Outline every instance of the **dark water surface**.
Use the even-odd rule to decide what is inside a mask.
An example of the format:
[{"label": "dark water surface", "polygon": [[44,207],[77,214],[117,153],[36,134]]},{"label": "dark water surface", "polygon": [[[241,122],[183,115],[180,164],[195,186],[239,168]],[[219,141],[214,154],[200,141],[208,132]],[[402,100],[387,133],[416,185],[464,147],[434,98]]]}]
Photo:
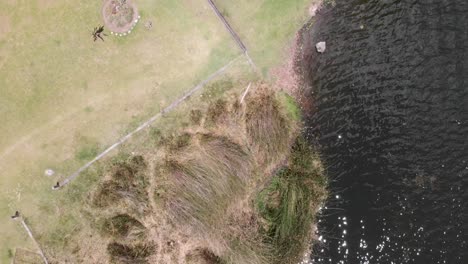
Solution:
[{"label": "dark water surface", "polygon": [[[310,109],[307,134],[312,141],[320,146],[330,175],[332,196],[323,210],[319,225],[320,244],[316,246],[314,263],[468,263],[468,0],[338,0],[334,9],[319,16],[317,23],[303,32],[305,46],[302,63],[305,75],[309,82],[308,94],[314,106]],[[317,54],[313,46],[319,41],[327,41],[327,51],[323,54]]]}]

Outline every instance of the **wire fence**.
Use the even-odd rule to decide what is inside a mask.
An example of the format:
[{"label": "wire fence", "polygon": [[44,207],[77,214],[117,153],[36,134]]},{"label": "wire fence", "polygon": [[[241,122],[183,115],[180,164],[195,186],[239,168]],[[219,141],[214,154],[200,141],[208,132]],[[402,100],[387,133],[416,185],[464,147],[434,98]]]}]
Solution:
[{"label": "wire fence", "polygon": [[222,73],[231,65],[242,56],[239,56],[231,61],[215,72],[196,86],[188,91],[181,97],[162,110],[161,112],[152,117],[137,128],[128,134],[121,138],[115,143],[106,149],[98,155],[93,159],[81,167],[76,171],[62,181],[57,183],[57,184],[51,188],[55,190],[59,189],[65,186],[79,176],[82,172],[86,170],[96,162],[103,158],[110,152],[115,149],[122,144],[127,141],[135,134],[147,127],[161,117],[162,115],[171,111],[184,101],[194,94],[196,92],[201,89],[209,82]]}]

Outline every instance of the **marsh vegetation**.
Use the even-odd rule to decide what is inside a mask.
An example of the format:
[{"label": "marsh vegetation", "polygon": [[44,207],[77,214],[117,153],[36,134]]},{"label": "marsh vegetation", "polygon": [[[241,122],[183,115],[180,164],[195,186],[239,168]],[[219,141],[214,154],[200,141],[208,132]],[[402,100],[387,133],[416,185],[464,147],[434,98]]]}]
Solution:
[{"label": "marsh vegetation", "polygon": [[[107,241],[107,253],[110,260],[117,263],[152,263],[164,260],[168,263],[248,263],[256,264],[295,263],[301,260],[310,243],[315,212],[326,194],[324,174],[319,158],[300,136],[298,119],[293,118],[297,113],[290,100],[283,99],[286,95],[275,92],[266,84],[259,82],[244,103],[240,103],[238,94],[208,99],[206,110],[196,109],[187,114],[192,122],[183,127],[162,131],[153,130],[150,134],[157,142],[154,149],[137,155],[131,155],[109,166],[102,181],[95,189],[90,200],[90,210],[101,223],[96,226],[103,241]],[[220,87],[229,83],[216,83],[206,89],[215,94]]]}]

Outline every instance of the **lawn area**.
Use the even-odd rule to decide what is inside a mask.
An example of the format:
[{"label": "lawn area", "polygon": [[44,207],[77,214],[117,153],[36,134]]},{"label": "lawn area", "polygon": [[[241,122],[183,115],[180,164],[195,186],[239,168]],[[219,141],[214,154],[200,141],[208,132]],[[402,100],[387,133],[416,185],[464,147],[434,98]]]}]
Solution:
[{"label": "lawn area", "polygon": [[[132,33],[126,37],[106,36],[104,42],[93,42],[91,34],[93,28],[101,24],[101,1],[62,1],[43,0],[39,1],[0,1],[0,100],[0,218],[5,219],[18,208],[32,219],[41,218],[39,203],[44,192],[49,193],[51,184],[93,158],[95,154],[113,143],[145,119],[155,114],[209,75],[239,55],[239,51],[222,25],[204,0],[179,1],[165,0],[152,1],[138,0],[137,4],[141,15],[141,20]],[[0,262],[7,263],[8,249],[25,246],[26,236],[20,226],[12,221],[2,221],[0,241],[1,253]],[[43,176],[46,168],[53,168],[58,173],[51,177]],[[149,31],[142,25],[147,21],[153,21],[153,26]],[[48,193],[47,199],[54,199]]]},{"label": "lawn area", "polygon": [[317,0],[241,0],[234,1],[227,0],[214,0],[220,10],[243,41],[247,48],[251,57],[263,74],[267,74],[271,67],[282,62],[287,55],[287,47],[293,40],[295,34],[308,18],[308,6]]},{"label": "lawn area", "polygon": [[[41,242],[56,241],[57,245],[46,245],[46,247],[62,246],[73,235],[79,233],[81,218],[87,216],[77,208],[71,209],[67,206],[80,206],[80,201],[87,198],[87,188],[99,178],[100,163],[94,166],[65,191],[59,193],[50,191],[52,185],[70,174],[143,122],[160,111],[208,76],[240,55],[240,50],[205,0],[135,0],[142,18],[130,35],[119,37],[108,34],[103,41],[93,42],[91,34],[93,28],[102,24],[101,11],[102,1],[7,0],[0,3],[0,219],[7,219],[0,222],[0,263],[9,263],[15,248],[35,249],[19,223],[9,220],[9,216],[16,210],[23,212]],[[247,46],[250,56],[265,75],[287,56],[286,47],[307,17],[307,7],[311,0],[241,0],[237,1],[217,0],[215,2]],[[181,125],[174,113],[155,125],[168,126]],[[230,72],[232,78],[246,78],[243,83],[253,76]],[[127,148],[146,143],[146,139],[135,139]],[[44,171],[49,168],[57,172],[52,177],[45,176]],[[196,100],[180,107],[189,108],[198,104]],[[150,20],[154,26],[147,30],[143,24]],[[242,57],[240,66],[244,71],[248,66]],[[142,136],[148,136],[149,128]]]}]

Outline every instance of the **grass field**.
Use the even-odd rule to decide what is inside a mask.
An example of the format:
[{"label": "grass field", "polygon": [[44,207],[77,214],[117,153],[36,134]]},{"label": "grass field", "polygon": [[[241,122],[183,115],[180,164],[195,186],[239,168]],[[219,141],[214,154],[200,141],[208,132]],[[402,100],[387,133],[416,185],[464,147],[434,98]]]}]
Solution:
[{"label": "grass field", "polygon": [[[96,180],[99,163],[81,179],[83,185],[73,185],[77,190],[68,190],[59,194],[50,191],[51,185],[69,174],[145,120],[155,114],[209,75],[239,55],[240,50],[204,0],[175,1],[171,0],[135,0],[142,19],[133,32],[125,37],[106,36],[104,42],[92,42],[91,30],[102,23],[100,15],[101,1],[62,1],[54,0],[14,1],[0,1],[0,124],[0,219],[8,219],[11,213],[18,209],[26,215],[34,230],[42,239],[52,224],[66,231],[47,234],[63,242],[81,220],[66,215],[75,215],[66,207],[81,199],[86,199],[86,185]],[[309,1],[299,0],[290,1],[280,0],[231,1],[217,0],[217,4],[246,44],[255,62],[264,73],[281,61],[285,47],[304,20]],[[0,262],[7,263],[16,247],[34,249],[18,223],[6,220],[0,223]],[[53,168],[57,173],[51,177],[43,176],[46,168]],[[153,21],[153,29],[147,30],[142,26],[145,21]]]},{"label": "grass field", "polygon": [[220,10],[243,41],[249,51],[250,55],[263,74],[268,74],[272,65],[276,65],[282,62],[287,51],[287,47],[292,43],[295,34],[304,23],[308,17],[308,6],[318,0],[239,0],[235,1],[227,0],[214,0]]}]

